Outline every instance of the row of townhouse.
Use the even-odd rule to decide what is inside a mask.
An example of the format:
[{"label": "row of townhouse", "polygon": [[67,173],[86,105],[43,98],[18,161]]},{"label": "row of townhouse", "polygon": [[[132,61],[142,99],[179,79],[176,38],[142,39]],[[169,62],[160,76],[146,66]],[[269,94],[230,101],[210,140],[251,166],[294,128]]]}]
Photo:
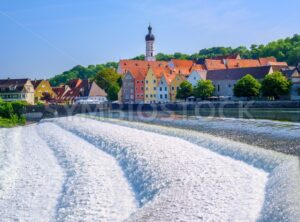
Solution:
[{"label": "row of townhouse", "polygon": [[286,62],[277,62],[275,58],[271,57],[267,58],[251,59],[241,59],[239,55],[226,56],[220,57],[195,62],[187,60],[178,60],[174,59],[168,62],[161,61],[122,60],[119,62],[118,73],[123,75],[123,82],[119,100],[123,103],[156,103],[175,102],[177,91],[181,83],[186,80],[195,86],[199,80],[211,80],[215,87],[215,96],[233,98],[233,87],[238,80],[247,74],[251,74],[260,81],[267,75],[275,71],[281,71],[289,68]]},{"label": "row of townhouse", "polygon": [[51,87],[51,86],[48,80],[41,80],[19,79],[12,79],[8,78],[6,79],[0,79],[0,98],[4,101],[10,102],[15,101],[24,101],[32,105],[38,102],[51,103],[70,103],[68,104],[77,103],[98,103],[107,101],[106,98],[107,95],[105,91],[100,88],[95,82],[90,82],[87,80],[83,80],[79,79],[71,80],[68,84],[57,87]]},{"label": "row of townhouse", "polygon": [[15,101],[24,101],[28,103],[33,105],[34,104],[38,101],[44,98],[55,97],[55,94],[51,87],[49,82],[46,80],[36,80],[32,81],[29,79],[12,79],[8,78],[6,79],[0,79],[0,98],[4,101],[10,102]]}]

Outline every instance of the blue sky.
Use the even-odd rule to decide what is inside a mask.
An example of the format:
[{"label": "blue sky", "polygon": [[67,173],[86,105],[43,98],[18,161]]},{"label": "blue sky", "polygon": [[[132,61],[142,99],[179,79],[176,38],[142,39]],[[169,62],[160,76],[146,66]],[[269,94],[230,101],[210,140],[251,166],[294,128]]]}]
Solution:
[{"label": "blue sky", "polygon": [[104,63],[110,61],[117,61],[122,58],[130,58],[144,53],[144,37],[147,31],[147,25],[151,22],[156,39],[156,52],[171,53],[177,52],[188,53],[194,53],[200,49],[215,46],[233,46],[259,44],[286,37],[299,32],[300,10],[300,0],[287,0],[283,1],[275,0],[175,0],[25,0],[0,0],[0,78],[18,78],[22,77],[39,78],[47,78],[67,70],[78,64],[84,65]]}]

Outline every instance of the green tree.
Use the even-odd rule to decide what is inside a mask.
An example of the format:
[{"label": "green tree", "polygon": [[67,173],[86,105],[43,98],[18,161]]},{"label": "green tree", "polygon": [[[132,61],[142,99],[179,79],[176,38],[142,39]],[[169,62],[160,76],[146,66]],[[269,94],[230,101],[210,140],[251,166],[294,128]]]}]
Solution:
[{"label": "green tree", "polygon": [[214,84],[213,86],[212,81],[208,80],[199,80],[195,88],[194,89],[194,93],[195,97],[203,99],[203,100],[208,98],[208,97],[212,96],[213,93],[215,89]]},{"label": "green tree", "polygon": [[106,68],[104,69],[103,69],[96,75],[95,80],[97,84],[98,85],[103,89],[105,90],[108,95],[108,99],[111,100],[116,100],[118,96],[119,88],[120,90],[121,81],[120,76],[114,69],[110,68]]},{"label": "green tree", "polygon": [[114,62],[109,62],[105,64],[94,65],[90,65],[86,67],[79,65],[78,65],[74,67],[70,70],[57,75],[50,79],[50,82],[52,86],[57,86],[61,84],[65,84],[70,80],[78,78],[85,79],[94,79],[97,73],[106,68],[108,68],[117,69],[118,65],[118,63]]},{"label": "green tree", "polygon": [[233,89],[235,97],[245,97],[249,98],[258,96],[260,92],[261,86],[260,82],[255,79],[252,75],[248,74],[247,74],[239,80],[237,82],[234,86],[234,89]]},{"label": "green tree", "polygon": [[263,81],[262,82],[262,91],[263,95],[270,98],[279,99],[280,96],[288,95],[290,91],[291,85],[292,85],[290,81],[280,72],[274,72],[274,73],[266,75]]},{"label": "green tree", "polygon": [[183,81],[180,85],[178,91],[177,89],[177,93],[176,98],[181,99],[185,99],[193,95],[193,87],[191,83],[187,81]]},{"label": "green tree", "polygon": [[14,113],[13,107],[11,103],[9,102],[1,102],[0,105],[0,117],[10,119],[13,117]]},{"label": "green tree", "polygon": [[118,93],[120,89],[121,88],[117,85],[119,84],[113,83],[115,84],[112,84],[108,87],[107,94],[108,95],[107,98],[112,101],[114,101],[118,99]]}]

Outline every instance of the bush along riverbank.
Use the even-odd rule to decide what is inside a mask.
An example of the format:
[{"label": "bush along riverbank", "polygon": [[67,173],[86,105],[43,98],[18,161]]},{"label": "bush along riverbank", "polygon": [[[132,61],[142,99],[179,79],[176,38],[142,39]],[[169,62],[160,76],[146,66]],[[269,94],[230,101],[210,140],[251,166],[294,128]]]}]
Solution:
[{"label": "bush along riverbank", "polygon": [[3,102],[0,98],[0,127],[13,127],[19,125],[25,125],[26,123],[26,119],[22,112],[24,111],[26,104],[27,106],[26,102],[19,101],[11,102]]}]

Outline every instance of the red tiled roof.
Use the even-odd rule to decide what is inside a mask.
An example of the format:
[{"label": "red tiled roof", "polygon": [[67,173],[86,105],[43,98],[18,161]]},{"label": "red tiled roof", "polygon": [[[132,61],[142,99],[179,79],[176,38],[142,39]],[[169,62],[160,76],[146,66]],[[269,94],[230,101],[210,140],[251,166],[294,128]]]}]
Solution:
[{"label": "red tiled roof", "polygon": [[221,60],[205,59],[205,64],[207,68],[207,70],[213,70],[226,69],[226,67],[222,60]]},{"label": "red tiled roof", "polygon": [[269,62],[277,62],[276,58],[274,57],[266,57],[264,58],[260,58],[258,59],[261,65],[261,66],[265,66],[268,65]]},{"label": "red tiled roof", "polygon": [[60,86],[62,87],[52,87],[52,89],[55,93],[57,95],[57,99],[63,99],[64,94],[66,91],[66,90],[65,86]]},{"label": "red tiled roof", "polygon": [[241,68],[246,67],[244,68],[249,67],[257,67],[261,66],[259,61],[258,60],[250,59],[227,59],[226,62],[227,68]]},{"label": "red tiled roof", "polygon": [[270,62],[266,65],[275,66],[281,66],[288,67],[288,64],[285,62]]},{"label": "red tiled roof", "polygon": [[174,65],[174,71],[183,75],[189,75],[190,73],[190,71],[193,65],[194,65],[194,61],[188,60],[184,60],[172,59],[171,61]]},{"label": "red tiled roof", "polygon": [[163,61],[152,61],[134,60],[120,60],[119,64],[119,68],[120,68],[122,72],[121,74],[125,74],[127,71],[131,71],[136,69],[137,68],[145,69],[147,70],[151,67],[160,67],[167,66],[168,64],[167,62]]},{"label": "red tiled roof", "polygon": [[203,64],[194,64],[191,68],[190,72],[195,71],[201,71],[206,70],[206,66]]}]

